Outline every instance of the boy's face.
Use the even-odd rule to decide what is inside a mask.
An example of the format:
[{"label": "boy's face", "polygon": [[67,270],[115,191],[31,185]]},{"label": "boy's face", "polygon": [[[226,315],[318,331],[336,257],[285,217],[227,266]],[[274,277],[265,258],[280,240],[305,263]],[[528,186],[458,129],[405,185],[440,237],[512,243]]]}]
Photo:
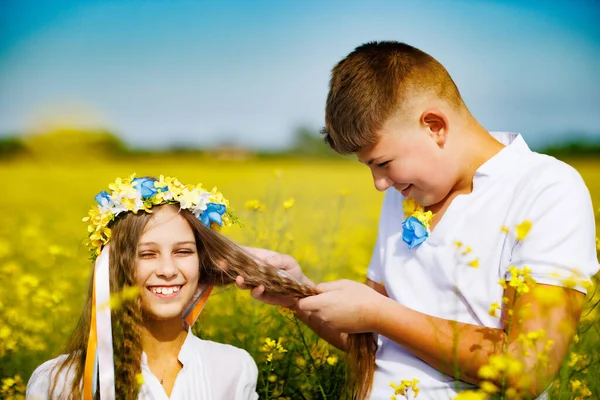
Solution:
[{"label": "boy's face", "polygon": [[411,122],[398,117],[393,117],[388,120],[378,134],[378,139],[375,144],[361,150],[356,153],[360,162],[368,166],[371,170],[376,189],[383,192],[392,186],[406,197],[411,197],[423,206],[430,206],[438,203],[444,199],[453,188],[453,169],[446,159],[444,150],[445,123],[434,116],[432,120],[427,119],[423,122]]}]

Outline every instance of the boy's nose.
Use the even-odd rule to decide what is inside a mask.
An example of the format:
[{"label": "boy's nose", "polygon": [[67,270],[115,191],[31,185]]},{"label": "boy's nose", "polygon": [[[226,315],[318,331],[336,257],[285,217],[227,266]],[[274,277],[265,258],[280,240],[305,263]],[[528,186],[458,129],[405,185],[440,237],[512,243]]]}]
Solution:
[{"label": "boy's nose", "polygon": [[385,176],[380,176],[378,177],[374,176],[374,184],[377,190],[380,191],[384,191],[386,190],[393,185],[393,181],[387,177]]}]

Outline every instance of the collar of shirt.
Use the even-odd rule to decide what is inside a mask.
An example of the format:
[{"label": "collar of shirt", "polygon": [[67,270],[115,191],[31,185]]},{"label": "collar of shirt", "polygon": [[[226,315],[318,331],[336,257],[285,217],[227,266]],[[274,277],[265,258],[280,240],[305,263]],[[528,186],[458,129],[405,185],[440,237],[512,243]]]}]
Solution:
[{"label": "collar of shirt", "polygon": [[[188,332],[185,340],[184,341],[178,354],[178,359],[182,364],[185,368],[186,363],[190,361],[190,357],[193,357],[193,353],[192,349],[193,345],[193,333],[191,332],[191,328],[188,328]],[[149,371],[147,355],[143,351],[141,361],[142,368],[147,368]]]},{"label": "collar of shirt", "polygon": [[479,167],[475,172],[474,181],[481,177],[491,177],[502,173],[507,170],[507,165],[514,165],[513,160],[519,158],[520,154],[531,151],[522,136],[518,133],[500,132],[491,132],[490,134],[501,143],[505,145],[505,147]]}]

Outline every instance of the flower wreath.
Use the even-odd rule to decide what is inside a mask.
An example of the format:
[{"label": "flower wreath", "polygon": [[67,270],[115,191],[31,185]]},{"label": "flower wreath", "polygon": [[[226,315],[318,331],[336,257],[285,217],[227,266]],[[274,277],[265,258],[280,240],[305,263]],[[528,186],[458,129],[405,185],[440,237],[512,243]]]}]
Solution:
[{"label": "flower wreath", "polygon": [[160,176],[158,180],[146,178],[135,178],[135,173],[127,179],[118,178],[114,183],[109,184],[109,192],[105,191],[98,193],[95,197],[97,204],[88,212],[88,216],[82,220],[89,223],[87,245],[93,260],[99,255],[103,246],[109,242],[111,234],[109,225],[120,213],[141,211],[152,213],[151,207],[159,205],[179,203],[181,209],[189,209],[206,227],[218,228],[236,223],[237,219],[228,208],[229,202],[215,187],[209,192],[199,184],[195,186],[182,184],[176,178]]}]

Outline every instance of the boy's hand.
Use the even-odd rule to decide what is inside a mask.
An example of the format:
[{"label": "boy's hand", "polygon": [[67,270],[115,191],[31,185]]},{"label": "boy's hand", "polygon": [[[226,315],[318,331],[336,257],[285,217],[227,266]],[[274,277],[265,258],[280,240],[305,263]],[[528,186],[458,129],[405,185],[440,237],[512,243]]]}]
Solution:
[{"label": "boy's hand", "polygon": [[[307,278],[303,273],[300,266],[294,258],[288,255],[284,255],[270,250],[258,248],[246,247],[242,247],[255,261],[261,265],[269,265],[273,267],[278,268],[288,274],[294,279],[301,283],[314,286],[314,283]],[[249,287],[244,284],[244,280],[240,275],[236,279],[236,284],[240,289],[251,290],[251,295],[255,298],[266,303],[279,306],[290,307],[294,307],[297,303],[299,299],[290,297],[265,293],[265,289],[263,285],[253,288]]]},{"label": "boy's hand", "polygon": [[333,329],[348,333],[373,332],[376,320],[379,301],[385,297],[368,286],[354,281],[346,280],[338,280],[317,285],[317,289],[323,293],[318,295],[300,299],[296,307],[299,311],[310,312],[311,318],[317,318]]}]

